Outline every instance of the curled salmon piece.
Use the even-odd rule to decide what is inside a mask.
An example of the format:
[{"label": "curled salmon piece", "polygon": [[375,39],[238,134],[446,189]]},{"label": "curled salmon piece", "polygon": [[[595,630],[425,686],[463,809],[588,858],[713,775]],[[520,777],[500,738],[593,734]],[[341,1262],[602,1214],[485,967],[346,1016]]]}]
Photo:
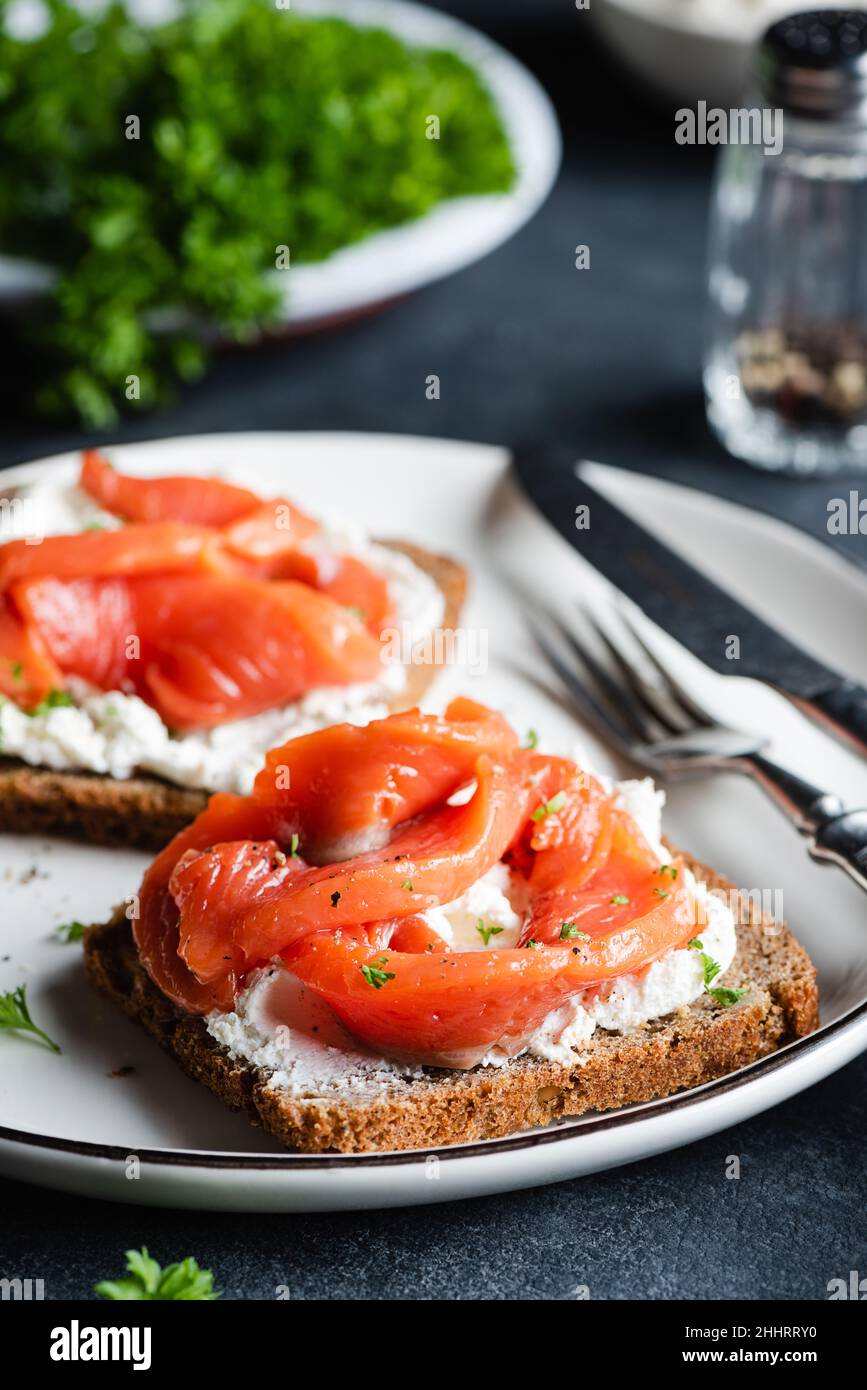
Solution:
[{"label": "curled salmon piece", "polygon": [[494,1046],[515,1053],[548,1014],[572,996],[642,968],[695,933],[695,910],[690,896],[682,885],[665,902],[644,897],[632,907],[633,916],[617,924],[592,915],[600,900],[591,896],[580,918],[587,940],[572,937],[510,949],[464,952],[439,949],[408,953],[395,943],[382,949],[337,933],[307,936],[284,956],[292,972],[329,1004],[348,1029],[368,1045],[386,1055],[426,1065],[460,1068],[474,1067]]},{"label": "curled salmon piece", "polygon": [[206,574],[63,580],[52,577],[17,582],[11,594],[29,630],[38,634],[57,668],[103,689],[133,690],[154,707],[168,726],[179,730],[205,728],[288,704],[313,687],[377,680],[382,668],[379,644],[359,621],[330,599],[295,583],[271,584]]},{"label": "curled salmon piece", "polygon": [[213,563],[224,568],[240,565],[243,572],[255,577],[277,580],[296,580],[326,594],[336,602],[352,609],[374,635],[379,636],[384,628],[396,622],[388,580],[356,556],[337,553],[322,542],[316,543],[321,527],[286,499],[276,499],[262,504],[256,511],[223,530],[219,549],[213,552]]},{"label": "curled salmon piece", "polygon": [[209,574],[138,580],[132,587],[142,640],[141,670],[133,674],[138,689],[169,726],[179,729],[207,728],[291,703],[312,688],[374,681],[382,675],[381,646],[358,619],[327,597],[294,582],[268,583]]},{"label": "curled salmon piece", "polygon": [[[199,981],[209,983],[225,971],[224,956],[229,949],[237,967],[246,971],[282,952],[303,937],[319,930],[337,931],[412,915],[456,898],[498,861],[513,835],[522,812],[514,768],[494,765],[483,756],[476,765],[477,790],[465,805],[439,807],[419,816],[394,835],[386,850],[307,870],[285,884],[284,888],[260,903],[243,889],[232,911],[231,937],[215,941],[205,918],[180,911],[180,929],[183,959]],[[222,857],[221,846],[213,852]]]},{"label": "curled salmon piece", "polygon": [[331,554],[317,523],[283,498],[266,503],[246,489],[214,479],[194,477],[138,478],[119,473],[95,450],[84,454],[80,482],[91,496],[129,523],[119,527],[0,545],[0,595],[5,595],[0,644],[0,690],[26,709],[76,676],[103,690],[134,692],[155,709],[165,723],[179,732],[213,727],[291,704],[313,689],[380,682],[385,651],[380,636],[394,620],[389,582],[356,556]]},{"label": "curled salmon piece", "polygon": [[192,1014],[205,1014],[214,1009],[231,1010],[239,978],[235,958],[228,949],[224,949],[224,971],[209,983],[203,984],[191,973],[180,954],[179,907],[169,888],[174,872],[186,872],[192,853],[201,854],[215,844],[239,841],[262,843],[273,839],[279,828],[273,809],[253,804],[250,798],[220,792],[211,798],[206,809],[162,850],[145,873],[131,918],[133,935],[141,962],[151,977],[168,999]]},{"label": "curled salmon piece", "polygon": [[47,650],[58,673],[55,685],[62,686],[67,675],[79,676],[100,690],[132,689],[135,683],[131,675],[140,669],[140,645],[138,613],[130,583],[123,578],[60,580],[52,576],[18,581],[11,591],[17,609],[26,621],[28,633],[38,636]]},{"label": "curled salmon piece", "polygon": [[222,544],[231,554],[255,564],[276,565],[288,555],[294,555],[301,545],[319,533],[320,525],[284,497],[257,504],[256,508],[222,530]]},{"label": "curled salmon piece", "polygon": [[194,476],[174,476],[158,478],[146,478],[121,474],[98,450],[84,450],[79,480],[79,486],[105,510],[127,521],[151,523],[171,521],[195,523],[202,526],[221,527],[236,521],[260,506],[260,500],[254,492],[219,479]]},{"label": "curled salmon piece", "polygon": [[[460,892],[499,857],[514,836],[524,810],[512,797],[518,781],[514,771],[495,770],[492,759],[510,760],[518,740],[503,717],[468,699],[453,700],[446,716],[429,716],[413,711],[373,722],[363,729],[342,725],[296,739],[271,753],[250,797],[213,796],[206,811],[162,852],[146,876],[141,892],[142,920],[135,928],[143,961],[162,991],[193,1013],[231,995],[231,979],[282,949],[297,932],[367,924],[376,919],[395,921]],[[468,805],[450,807],[448,798],[478,777],[481,758],[485,784]],[[260,894],[264,862],[274,863],[264,899]],[[167,931],[172,943],[164,951],[159,945],[159,931]],[[245,842],[269,848],[242,852]]]},{"label": "curled salmon piece", "polygon": [[447,800],[471,781],[478,758],[484,755],[495,761],[507,760],[517,747],[517,737],[503,716],[471,700],[459,697],[450,703],[444,716],[428,715],[414,709],[371,722],[364,728],[344,723],[294,739],[269,753],[252,789],[255,800],[276,803],[283,809],[285,834],[298,833],[308,858],[315,863],[330,862],[385,847],[395,826],[410,820],[422,811]]},{"label": "curled salmon piece", "polygon": [[57,579],[96,578],[191,571],[200,568],[204,551],[212,542],[212,534],[203,527],[182,524],[171,521],[110,530],[89,531],[69,536],[47,536],[37,546],[22,540],[9,542],[0,547],[0,590],[5,591],[17,580],[50,576]]},{"label": "curled salmon piece", "polygon": [[51,655],[38,631],[26,623],[8,596],[0,595],[0,693],[27,707],[33,707],[46,697],[51,690],[62,686],[63,678],[59,667]]},{"label": "curled salmon piece", "polygon": [[524,754],[524,788],[528,809],[505,856],[524,880],[525,920],[516,949],[462,952],[422,945],[423,931],[406,942],[395,932],[387,948],[338,933],[308,936],[284,954],[293,973],[324,998],[349,1030],[370,1046],[392,1056],[432,1066],[472,1067],[493,1048],[516,1053],[549,1013],[577,993],[606,986],[617,977],[643,969],[670,950],[684,945],[697,930],[695,904],[678,861],[663,866],[632,820],[600,783],[568,760]]},{"label": "curled salmon piece", "polygon": [[[388,1055],[431,1066],[472,1067],[494,1046],[513,1054],[549,1013],[577,992],[608,987],[618,976],[639,971],[695,934],[696,913],[689,881],[678,862],[663,865],[617,798],[570,761],[519,750],[514,732],[498,714],[468,700],[456,700],[442,718],[410,712],[362,727],[341,726],[289,742],[272,753],[249,798],[214,797],[205,813],[158,857],[145,879],[136,934],[144,963],[163,992],[190,1013],[228,1007],[250,970],[278,956],[362,1042]],[[424,914],[455,901],[500,861],[509,864],[523,919],[516,947],[453,951]]]}]

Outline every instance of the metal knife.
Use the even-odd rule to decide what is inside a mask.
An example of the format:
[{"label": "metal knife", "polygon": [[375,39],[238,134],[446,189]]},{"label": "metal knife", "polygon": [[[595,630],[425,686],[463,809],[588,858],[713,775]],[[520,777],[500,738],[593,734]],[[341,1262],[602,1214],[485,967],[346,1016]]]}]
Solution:
[{"label": "metal knife", "polygon": [[[732,663],[726,656],[727,638],[737,634],[741,646],[736,674],[760,679],[784,693],[805,712],[867,756],[867,688],[827,666],[780,633],[645,530],[577,474],[579,460],[574,450],[561,446],[527,446],[514,451],[514,468],[524,489],[543,514],[589,563],[641,608],[648,617],[718,673],[732,675]],[[583,529],[576,527],[577,508],[589,507],[589,525]]]}]

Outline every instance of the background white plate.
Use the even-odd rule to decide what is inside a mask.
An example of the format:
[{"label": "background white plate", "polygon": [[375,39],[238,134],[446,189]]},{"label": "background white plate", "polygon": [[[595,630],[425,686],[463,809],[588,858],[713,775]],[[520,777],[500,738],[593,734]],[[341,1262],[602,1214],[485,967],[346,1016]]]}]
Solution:
[{"label": "background white plate", "polygon": [[[509,139],[518,172],[516,183],[510,193],[448,200],[417,221],[375,234],[319,263],[293,266],[289,272],[275,272],[285,293],[284,325],[296,328],[351,315],[417,289],[473,263],[510,238],[535,213],[552,188],[560,164],[561,142],[556,116],[544,89],[521,63],[478,31],[442,12],[402,0],[292,0],[295,13],[335,14],[363,26],[381,26],[416,46],[441,47],[454,51],[479,73],[494,98]],[[50,278],[42,268],[0,256],[0,298],[23,298],[43,289]],[[161,20],[171,12],[171,0],[139,0],[129,5],[144,22]]]},{"label": "background white plate", "polygon": [[[0,924],[0,991],[26,981],[34,1016],[64,1048],[60,1058],[25,1036],[0,1035],[0,1172],[68,1190],[140,1203],[248,1210],[318,1210],[437,1201],[552,1181],[630,1161],[704,1136],[766,1108],[826,1075],[867,1046],[867,962],[864,897],[841,873],[811,863],[795,833],[751,785],[724,776],[674,788],[667,827],[673,839],[748,888],[783,892],[786,916],[820,968],[824,1031],[733,1076],[681,1096],[605,1116],[586,1117],[543,1132],[438,1152],[321,1158],[289,1155],[189,1079],[141,1031],[90,990],[82,977],[79,950],[51,939],[54,926],[71,918],[100,921],[139,880],[147,856],[29,838],[0,837],[4,910]],[[497,448],[446,441],[352,434],[226,434],[146,443],[111,450],[117,464],[140,472],[240,471],[248,483],[293,496],[316,514],[340,509],[380,534],[406,537],[451,552],[471,566],[475,578],[463,625],[490,644],[486,673],[444,672],[431,704],[460,689],[504,708],[520,730],[534,726],[550,746],[584,743],[589,758],[605,769],[616,766],[576,721],[532,655],[509,582],[565,601],[600,580],[529,508],[508,479],[508,456]],[[809,641],[819,654],[867,680],[867,653],[860,641],[867,590],[865,577],[818,543],[768,518],[660,481],[594,466],[594,481],[780,625]],[[701,693],[735,719],[773,734],[775,752],[803,773],[857,802],[867,801],[865,764],[817,731],[780,697],[748,681],[713,677]],[[51,472],[74,475],[77,459],[68,456],[7,471],[9,484]],[[124,1065],[135,1069],[122,1079],[110,1075]]]},{"label": "background white plate", "polygon": [[622,63],[667,100],[694,105],[701,100],[727,108],[742,103],[752,82],[754,47],[771,24],[798,9],[833,8],[839,0],[814,0],[800,8],[791,0],[683,0],[595,0],[590,12],[598,32]]}]

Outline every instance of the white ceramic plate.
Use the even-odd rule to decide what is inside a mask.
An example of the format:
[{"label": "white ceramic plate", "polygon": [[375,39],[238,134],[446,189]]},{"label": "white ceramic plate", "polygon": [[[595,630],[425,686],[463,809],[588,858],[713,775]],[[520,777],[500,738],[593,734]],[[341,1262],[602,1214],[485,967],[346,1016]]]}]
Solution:
[{"label": "white ceramic plate", "polygon": [[[771,1106],[832,1072],[867,1046],[867,964],[863,895],[837,871],[812,864],[793,831],[750,784],[720,776],[673,789],[667,828],[674,839],[748,888],[783,892],[785,912],[820,968],[823,1031],[760,1063],[684,1095],[514,1138],[428,1153],[318,1158],[289,1155],[183,1074],[135,1025],[119,1016],[84,982],[78,949],[52,940],[53,927],[67,919],[100,920],[138,883],[146,856],[26,838],[0,837],[4,910],[0,924],[0,991],[26,981],[34,1016],[64,1048],[59,1058],[26,1036],[0,1035],[0,1172],[64,1190],[148,1204],[244,1210],[323,1210],[444,1200],[564,1179],[626,1162],[703,1137]],[[496,448],[454,442],[371,435],[247,434],[159,441],[111,451],[120,466],[143,472],[237,470],[264,490],[289,493],[314,512],[341,509],[381,534],[407,537],[452,552],[473,568],[474,581],[464,629],[489,643],[487,672],[446,671],[431,703],[461,689],[504,708],[520,728],[535,727],[552,747],[582,741],[596,764],[612,767],[604,751],[580,728],[531,655],[508,584],[514,579],[542,594],[568,597],[599,581],[521,499],[507,477],[507,456]],[[774,521],[667,483],[596,467],[593,480],[781,624],[810,641],[818,652],[867,680],[867,652],[852,637],[862,630],[867,583],[863,575],[813,540]],[[749,682],[714,677],[703,694],[736,718],[773,733],[776,753],[853,800],[867,801],[865,765],[814,729],[785,700]],[[70,456],[9,470],[4,479],[13,484],[46,472],[73,474],[77,461]],[[125,1065],[135,1070],[121,1079],[110,1074]]]},{"label": "white ceramic plate", "polygon": [[693,105],[700,100],[727,108],[742,102],[751,81],[754,47],[770,24],[799,8],[814,9],[834,7],[838,0],[814,0],[800,8],[791,0],[595,0],[590,12],[600,35],[626,66],[664,97]]},{"label": "white ceramic plate", "polygon": [[[284,325],[291,328],[311,327],[357,313],[413,291],[473,263],[510,238],[540,207],[556,179],[562,146],[556,116],[543,88],[523,65],[481,33],[442,12],[403,0],[320,0],[293,0],[292,9],[296,13],[337,14],[363,26],[382,26],[412,45],[447,48],[460,56],[482,76],[498,107],[519,172],[515,186],[508,194],[460,198],[445,202],[417,221],[378,233],[315,264],[293,266],[289,272],[275,272],[285,293]],[[41,268],[0,256],[0,298],[21,299],[43,290],[51,277]],[[131,6],[144,22],[161,19],[170,12],[171,0],[131,0]]]}]

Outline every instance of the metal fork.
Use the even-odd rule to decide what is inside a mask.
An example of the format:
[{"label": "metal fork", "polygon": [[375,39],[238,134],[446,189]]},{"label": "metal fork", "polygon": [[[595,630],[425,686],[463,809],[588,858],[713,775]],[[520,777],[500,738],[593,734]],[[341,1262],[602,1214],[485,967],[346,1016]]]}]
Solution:
[{"label": "metal fork", "polygon": [[616,640],[597,618],[583,608],[584,621],[593,629],[609,661],[600,661],[585,641],[550,612],[534,612],[530,628],[534,641],[585,717],[606,741],[661,780],[672,780],[697,771],[735,771],[756,780],[806,839],[810,855],[819,862],[833,863],[845,870],[863,889],[867,889],[867,810],[846,810],[839,798],[809,783],[763,756],[766,739],[717,723],[680,681],[669,672],[623,611],[616,612],[627,642]]}]

